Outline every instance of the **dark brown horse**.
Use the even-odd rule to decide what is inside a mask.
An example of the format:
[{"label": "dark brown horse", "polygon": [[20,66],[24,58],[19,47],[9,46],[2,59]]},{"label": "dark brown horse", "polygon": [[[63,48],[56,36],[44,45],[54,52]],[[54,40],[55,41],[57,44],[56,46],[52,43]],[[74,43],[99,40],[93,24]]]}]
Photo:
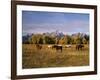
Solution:
[{"label": "dark brown horse", "polygon": [[81,49],[85,46],[82,44],[77,44],[76,46],[76,50],[83,50]]},{"label": "dark brown horse", "polygon": [[42,45],[38,44],[36,44],[36,48],[38,49],[42,49]]},{"label": "dark brown horse", "polygon": [[53,45],[52,48],[54,48],[58,51],[59,49],[62,53],[62,45]]}]

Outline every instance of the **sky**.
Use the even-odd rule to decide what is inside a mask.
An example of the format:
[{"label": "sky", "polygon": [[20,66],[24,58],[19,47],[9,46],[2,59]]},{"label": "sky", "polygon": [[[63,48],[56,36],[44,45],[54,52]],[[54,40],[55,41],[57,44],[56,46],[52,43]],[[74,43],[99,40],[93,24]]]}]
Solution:
[{"label": "sky", "polygon": [[65,12],[67,13],[61,12],[51,12],[35,11],[22,11],[22,34],[24,35],[34,33],[34,34],[39,33],[53,32],[57,31],[61,32],[65,34],[71,34],[80,32],[83,33],[89,34],[89,14],[83,13],[69,13]]}]

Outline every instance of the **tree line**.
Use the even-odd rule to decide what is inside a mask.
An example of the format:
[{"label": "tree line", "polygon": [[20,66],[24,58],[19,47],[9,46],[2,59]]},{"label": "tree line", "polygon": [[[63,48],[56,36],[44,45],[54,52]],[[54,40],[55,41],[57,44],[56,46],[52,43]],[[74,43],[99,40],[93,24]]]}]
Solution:
[{"label": "tree line", "polygon": [[65,34],[67,35],[63,34],[62,36],[56,35],[53,36],[44,34],[34,34],[23,36],[23,41],[22,39],[23,44],[89,44],[89,35],[82,33],[77,33],[75,34],[69,35]]}]

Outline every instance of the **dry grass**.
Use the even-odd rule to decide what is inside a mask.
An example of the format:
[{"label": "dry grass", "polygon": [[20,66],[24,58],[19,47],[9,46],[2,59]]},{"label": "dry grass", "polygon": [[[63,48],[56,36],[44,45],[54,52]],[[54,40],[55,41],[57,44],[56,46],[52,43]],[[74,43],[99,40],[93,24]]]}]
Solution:
[{"label": "dry grass", "polygon": [[22,64],[23,68],[39,68],[54,67],[61,67],[76,66],[84,66],[89,65],[89,49],[87,45],[84,46],[86,47],[82,50],[78,51],[75,49],[75,45],[74,44],[72,48],[63,48],[63,49],[62,53],[61,51],[57,51],[54,49],[50,49],[46,46],[48,45],[41,45],[44,47],[40,50],[36,49],[35,45],[33,44],[23,44],[23,48],[22,46],[23,50],[22,59]]}]

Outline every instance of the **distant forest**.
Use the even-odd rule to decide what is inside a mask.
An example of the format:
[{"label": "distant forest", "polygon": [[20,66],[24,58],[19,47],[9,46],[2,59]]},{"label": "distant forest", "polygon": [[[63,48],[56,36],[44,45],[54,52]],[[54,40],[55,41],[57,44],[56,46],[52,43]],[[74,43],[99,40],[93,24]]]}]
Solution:
[{"label": "distant forest", "polygon": [[23,44],[89,44],[89,35],[84,33],[77,33],[69,35],[67,34],[63,34],[61,31],[60,33],[55,31],[55,32],[48,33],[47,31],[47,33],[37,34],[29,34],[22,36],[22,40]]}]

